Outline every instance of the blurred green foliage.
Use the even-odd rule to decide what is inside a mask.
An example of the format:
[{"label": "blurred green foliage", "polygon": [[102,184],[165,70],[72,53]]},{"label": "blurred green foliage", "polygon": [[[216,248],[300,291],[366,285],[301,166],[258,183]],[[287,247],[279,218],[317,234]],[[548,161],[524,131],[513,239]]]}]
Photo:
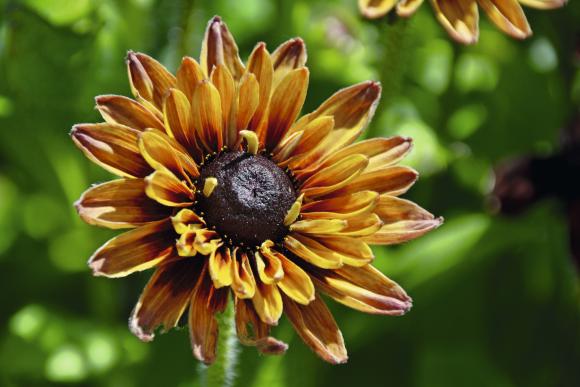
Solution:
[{"label": "blurred green foliage", "polygon": [[84,385],[89,386],[196,386],[198,366],[191,355],[186,330],[177,330],[157,338],[153,344],[141,343],[129,333],[125,323],[148,273],[117,281],[91,277],[85,262],[92,252],[114,233],[82,224],[71,205],[91,183],[111,178],[84,158],[69,139],[67,130],[76,122],[98,122],[92,96],[111,93],[130,94],[123,59],[128,49],[148,52],[174,70],[182,55],[197,55],[206,21],[215,14],[221,15],[235,34],[244,59],[257,41],[266,41],[270,49],[292,36],[302,36],[308,47],[311,82],[305,111],[311,110],[337,89],[362,80],[386,78],[394,60],[401,65],[404,74],[396,90],[386,90],[368,135],[402,134],[415,138],[415,148],[408,160],[423,176],[407,197],[448,220],[442,228],[423,238],[399,247],[377,249],[376,266],[407,288],[415,301],[414,310],[403,318],[389,318],[364,315],[333,304],[332,308],[344,334],[351,358],[347,366],[331,367],[312,355],[284,320],[273,333],[291,345],[285,357],[262,357],[251,349],[242,349],[236,386],[306,387],[315,386],[580,386],[580,327],[578,274],[570,258],[563,210],[557,202],[544,202],[520,218],[506,219],[489,214],[486,197],[493,183],[492,166],[501,160],[526,153],[547,154],[558,146],[558,131],[577,110],[580,103],[580,74],[575,49],[580,30],[580,8],[575,0],[564,9],[550,12],[526,11],[536,35],[525,42],[511,41],[482,19],[480,44],[461,48],[446,38],[427,3],[406,25],[396,58],[383,42],[397,28],[386,21],[368,22],[358,16],[355,0],[274,0],[188,0],[0,0],[0,285],[0,386]]}]

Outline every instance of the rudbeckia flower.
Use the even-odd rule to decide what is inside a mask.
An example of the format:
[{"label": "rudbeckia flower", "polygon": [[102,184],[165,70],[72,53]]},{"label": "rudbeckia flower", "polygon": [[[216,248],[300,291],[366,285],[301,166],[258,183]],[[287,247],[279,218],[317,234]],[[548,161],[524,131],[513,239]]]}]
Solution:
[{"label": "rudbeckia flower", "polygon": [[[453,39],[464,44],[472,44],[477,42],[479,35],[479,14],[478,5],[483,9],[493,23],[506,34],[518,39],[524,39],[532,35],[532,31],[520,4],[534,8],[543,10],[559,8],[566,4],[566,0],[431,0],[432,6],[439,21]],[[400,17],[407,17],[412,16],[424,0],[358,0],[360,12],[367,18],[374,19],[382,17],[394,9]]]},{"label": "rudbeckia flower", "polygon": [[264,43],[257,44],[245,65],[240,59],[234,39],[219,16],[209,21],[199,61],[185,56],[175,76],[146,54],[128,52],[127,63],[133,99],[113,94],[96,97],[96,106],[105,123],[74,125],[71,135],[74,142],[88,158],[120,178],[89,188],[75,204],[81,218],[90,224],[116,229],[131,229],[106,242],[90,259],[89,264],[96,276],[122,277],[138,271],[156,268],[130,316],[130,329],[140,340],[151,341],[157,328],[165,330],[175,327],[187,309],[191,343],[195,357],[209,365],[215,360],[218,329],[216,314],[222,312],[229,301],[235,303],[235,322],[239,340],[267,354],[283,353],[288,346],[269,334],[284,313],[304,342],[329,363],[341,363],[348,360],[343,338],[320,293],[362,312],[384,315],[403,315],[411,306],[411,299],[402,288],[371,265],[374,257],[369,244],[390,245],[414,239],[439,226],[442,221],[410,201],[398,198],[417,180],[417,171],[397,164],[412,148],[409,137],[378,138],[355,142],[371,118],[380,95],[379,83],[364,82],[337,92],[313,112],[298,118],[306,95],[309,77],[303,40],[291,39],[269,54]]}]

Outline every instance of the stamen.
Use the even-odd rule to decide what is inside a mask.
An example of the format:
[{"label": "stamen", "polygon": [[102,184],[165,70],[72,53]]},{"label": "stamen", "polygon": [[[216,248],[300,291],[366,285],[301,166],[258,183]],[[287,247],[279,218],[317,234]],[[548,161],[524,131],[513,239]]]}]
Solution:
[{"label": "stamen", "polygon": [[302,194],[301,194],[292,205],[290,209],[288,211],[284,219],[284,226],[288,226],[295,222],[298,218],[300,211],[304,195]]},{"label": "stamen", "polygon": [[203,193],[205,197],[210,197],[215,188],[217,187],[218,183],[217,179],[214,177],[209,177],[205,179],[205,181],[203,191]]},{"label": "stamen", "polygon": [[247,143],[247,151],[252,154],[257,154],[258,150],[259,141],[257,136],[255,132],[247,130],[243,130],[239,132],[239,133],[243,139],[245,139]]}]

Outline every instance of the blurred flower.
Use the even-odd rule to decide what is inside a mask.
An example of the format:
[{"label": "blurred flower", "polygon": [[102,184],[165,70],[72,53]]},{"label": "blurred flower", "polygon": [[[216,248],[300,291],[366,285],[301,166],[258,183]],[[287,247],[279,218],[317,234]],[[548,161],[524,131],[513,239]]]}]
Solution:
[{"label": "blurred flower", "polygon": [[368,244],[390,245],[413,239],[439,226],[442,221],[411,202],[397,198],[414,184],[418,174],[410,168],[396,165],[411,149],[411,139],[400,137],[371,139],[354,144],[374,112],[381,90],[376,82],[364,82],[337,92],[313,112],[296,121],[305,99],[309,77],[304,42],[293,38],[269,54],[264,43],[256,45],[246,66],[241,62],[234,39],[219,16],[209,21],[199,63],[191,57],[184,57],[175,77],[148,55],[130,52],[126,61],[134,99],[107,94],[96,98],[97,107],[106,123],[75,125],[70,135],[87,157],[120,178],[86,190],[76,205],[79,215],[88,223],[115,229],[134,228],[107,242],[88,261],[95,275],[118,277],[156,267],[130,318],[130,330],[145,342],[153,339],[156,327],[174,328],[189,305],[189,327],[194,356],[208,364],[215,360],[218,329],[215,314],[224,311],[230,292],[235,302],[237,335],[242,343],[255,346],[263,353],[283,353],[288,345],[268,335],[271,326],[276,325],[283,311],[306,343],[324,359],[334,364],[347,361],[343,338],[333,318],[315,288],[347,306],[366,312],[385,315],[401,315],[411,308],[411,300],[404,290],[369,264],[375,258]]},{"label": "blurred flower", "polygon": [[[494,24],[505,33],[517,39],[524,39],[530,36],[532,32],[520,3],[527,6],[539,9],[549,9],[560,8],[566,4],[567,0],[431,0],[436,17],[452,38],[463,44],[473,44],[477,42],[479,35],[479,15],[478,4],[483,9]],[[394,8],[398,16],[407,17],[412,16],[424,0],[359,0],[359,9],[364,16],[371,19],[383,17]]]}]

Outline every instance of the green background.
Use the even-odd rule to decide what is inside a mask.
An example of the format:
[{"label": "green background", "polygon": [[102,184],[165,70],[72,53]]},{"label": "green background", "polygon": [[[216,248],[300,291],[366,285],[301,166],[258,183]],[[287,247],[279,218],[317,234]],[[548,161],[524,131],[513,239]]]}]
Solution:
[{"label": "green background", "polygon": [[[406,197],[446,219],[444,226],[423,238],[398,247],[376,249],[376,266],[407,289],[415,300],[413,310],[402,318],[370,316],[330,303],[346,341],[350,359],[347,365],[331,366],[318,359],[299,339],[284,318],[273,334],[291,344],[285,357],[264,357],[251,348],[242,348],[235,386],[303,387],[320,386],[580,386],[580,327],[578,274],[569,253],[567,227],[562,203],[546,200],[518,218],[504,218],[491,214],[488,195],[493,185],[492,165],[520,154],[548,154],[558,148],[559,129],[574,115],[580,102],[580,59],[573,52],[580,29],[580,8],[575,0],[564,9],[546,12],[526,9],[535,36],[524,42],[514,41],[495,30],[482,13],[480,44],[464,48],[452,42],[438,25],[429,4],[424,4],[404,29],[400,42],[388,37],[402,32],[400,23],[362,21],[354,1],[297,1],[223,0],[209,1],[129,0],[0,0],[0,386],[195,386],[199,367],[191,354],[186,329],[175,330],[148,344],[139,342],[127,330],[127,319],[149,272],[118,280],[92,277],[85,262],[93,251],[115,233],[82,224],[71,205],[90,184],[112,178],[81,155],[67,135],[73,123],[99,121],[92,97],[101,94],[130,94],[123,57],[129,49],[147,52],[174,70],[183,54],[197,57],[206,21],[216,13],[222,16],[237,39],[244,61],[257,41],[265,41],[271,50],[288,38],[300,36],[307,42],[311,80],[305,111],[310,111],[338,88],[368,79],[386,80],[382,102],[369,129],[372,135],[404,134],[415,138],[415,148],[406,162],[418,169],[422,177]],[[394,67],[404,72],[398,88],[390,81]]]}]

